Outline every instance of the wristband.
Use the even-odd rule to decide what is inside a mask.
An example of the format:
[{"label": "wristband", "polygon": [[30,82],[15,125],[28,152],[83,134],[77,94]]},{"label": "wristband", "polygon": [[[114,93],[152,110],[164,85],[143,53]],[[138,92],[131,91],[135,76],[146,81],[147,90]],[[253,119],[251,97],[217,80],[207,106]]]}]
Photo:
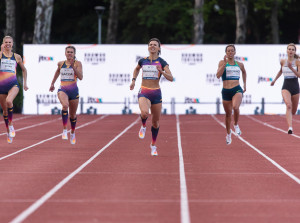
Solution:
[{"label": "wristband", "polygon": [[136,81],[136,78],[132,78],[132,81]]}]

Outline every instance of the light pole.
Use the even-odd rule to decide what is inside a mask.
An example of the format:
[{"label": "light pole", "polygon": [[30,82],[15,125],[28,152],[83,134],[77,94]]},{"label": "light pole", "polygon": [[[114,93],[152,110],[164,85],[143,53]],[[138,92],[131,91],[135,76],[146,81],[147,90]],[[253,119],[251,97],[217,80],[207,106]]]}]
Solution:
[{"label": "light pole", "polygon": [[95,6],[94,9],[95,9],[98,16],[98,44],[101,44],[101,23],[102,15],[105,9],[105,7],[101,6]]}]

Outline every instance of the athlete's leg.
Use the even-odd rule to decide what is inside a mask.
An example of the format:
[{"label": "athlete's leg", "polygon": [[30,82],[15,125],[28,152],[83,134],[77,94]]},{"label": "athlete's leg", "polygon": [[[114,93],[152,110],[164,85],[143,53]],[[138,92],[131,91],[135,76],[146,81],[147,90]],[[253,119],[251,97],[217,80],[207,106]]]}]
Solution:
[{"label": "athlete's leg", "polygon": [[234,125],[237,125],[238,123],[240,112],[239,108],[242,101],[242,95],[243,97],[242,93],[237,93],[233,96],[232,101],[232,106],[234,113]]},{"label": "athlete's leg", "polygon": [[151,104],[150,100],[144,97],[140,97],[138,100],[139,102],[139,106],[141,113],[141,117],[143,126],[145,127],[147,118],[148,118],[149,114],[149,110],[151,106]]},{"label": "athlete's leg", "polygon": [[231,132],[231,123],[232,109],[233,105],[232,107],[232,101],[229,101],[223,100],[223,105],[225,112],[225,122],[227,134],[230,134]]},{"label": "athlete's leg", "polygon": [[291,96],[292,106],[292,114],[295,115],[297,111],[298,107],[299,99],[299,94],[294,94],[296,95]]},{"label": "athlete's leg", "polygon": [[7,133],[9,133],[8,122],[8,114],[6,100],[7,95],[5,94],[0,94],[0,104],[3,111],[3,116],[7,131]]},{"label": "athlete's leg", "polygon": [[75,100],[70,100],[69,103],[69,112],[70,116],[71,128],[71,133],[74,133],[75,131],[76,124],[77,120],[77,116],[76,114],[79,102],[79,99],[73,99]]},{"label": "athlete's leg", "polygon": [[68,96],[65,92],[61,91],[58,92],[58,97],[60,102],[62,106],[62,116],[63,128],[66,129],[67,129],[68,115],[69,101]]},{"label": "athlete's leg", "polygon": [[16,86],[14,86],[14,87],[10,89],[6,98],[6,102],[8,113],[8,117],[9,125],[12,125],[13,113],[13,102],[19,91],[19,88]]},{"label": "athlete's leg", "polygon": [[159,122],[161,114],[162,104],[163,103],[159,103],[157,104],[152,104],[151,109],[152,125],[151,132],[152,130],[152,145],[154,146],[156,142],[157,137],[159,129]]},{"label": "athlete's leg", "polygon": [[291,93],[287,90],[283,89],[282,92],[282,96],[284,101],[286,105],[286,117],[287,123],[289,128],[292,128],[292,101],[291,97],[292,99]]}]

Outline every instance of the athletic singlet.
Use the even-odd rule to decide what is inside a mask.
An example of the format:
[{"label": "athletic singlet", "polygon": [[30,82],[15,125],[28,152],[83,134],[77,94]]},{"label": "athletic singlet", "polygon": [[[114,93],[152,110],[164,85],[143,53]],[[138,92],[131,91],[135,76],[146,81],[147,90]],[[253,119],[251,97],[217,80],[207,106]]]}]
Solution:
[{"label": "athletic singlet", "polygon": [[[297,77],[294,73],[288,66],[287,64],[288,60],[285,60],[285,61],[282,67],[282,74],[284,75],[284,79],[288,79],[297,78]],[[292,66],[297,72],[296,60],[295,58],[292,62]]]},{"label": "athletic singlet", "polygon": [[12,57],[8,57],[3,54],[5,53],[2,53],[0,60],[0,86],[2,87],[10,83],[16,82],[17,84],[16,70],[17,64],[14,53],[13,53]]},{"label": "athletic singlet", "polygon": [[70,65],[66,65],[65,61],[61,66],[60,71],[61,82],[69,82],[73,83],[77,81],[77,76],[76,76],[74,71],[73,69]]},{"label": "athletic singlet", "polygon": [[165,66],[169,64],[166,61],[159,57],[155,60],[152,60],[152,63],[151,60],[147,57],[139,60],[138,64],[142,67],[142,77],[143,79],[154,80],[160,79],[161,75],[155,66],[160,65],[163,70]]},{"label": "athletic singlet", "polygon": [[234,65],[230,65],[227,61],[226,66],[222,75],[222,81],[227,80],[239,80],[240,78],[240,71],[241,71],[239,66],[235,60],[235,64]]}]

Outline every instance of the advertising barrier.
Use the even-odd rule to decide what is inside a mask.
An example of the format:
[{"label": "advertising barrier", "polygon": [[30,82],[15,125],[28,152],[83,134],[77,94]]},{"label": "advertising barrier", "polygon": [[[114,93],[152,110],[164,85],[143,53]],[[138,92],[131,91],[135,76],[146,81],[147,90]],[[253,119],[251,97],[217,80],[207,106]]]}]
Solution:
[{"label": "advertising barrier", "polygon": [[[83,64],[83,80],[78,82],[81,103],[79,110],[84,113],[107,114],[138,113],[137,95],[141,84],[141,71],[138,77],[133,92],[129,88],[133,71],[137,64],[139,59],[149,55],[146,43],[142,45],[76,45],[76,58]],[[174,82],[169,82],[162,76],[160,83],[163,99],[163,111],[167,114],[175,113],[182,114],[193,112],[200,114],[217,114],[217,101],[220,105],[221,100],[222,80],[215,77],[219,61],[223,59],[226,45],[161,45],[161,57],[166,60],[174,77]],[[269,85],[280,69],[279,59],[286,57],[286,45],[236,45],[236,51],[235,60],[243,62],[247,73],[247,90],[244,95],[242,104],[240,108],[242,114],[252,114],[256,111],[261,109],[261,102],[263,97],[266,104],[264,111],[266,113],[281,114],[285,113],[285,106],[282,102],[281,89],[283,80],[281,76],[273,87]],[[28,74],[28,82],[29,90],[24,93],[24,114],[51,114],[55,108],[61,109],[57,96],[57,90],[60,84],[60,78],[56,80],[54,92],[48,91],[59,61],[65,60],[65,45],[32,45],[24,44],[24,59]],[[224,113],[222,104],[218,112]],[[243,88],[242,77],[240,83]]]}]

